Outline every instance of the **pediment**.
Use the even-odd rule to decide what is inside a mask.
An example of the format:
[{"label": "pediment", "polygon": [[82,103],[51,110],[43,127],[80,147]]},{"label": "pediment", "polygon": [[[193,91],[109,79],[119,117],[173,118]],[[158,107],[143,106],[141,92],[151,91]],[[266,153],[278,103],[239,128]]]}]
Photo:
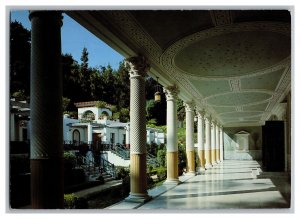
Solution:
[{"label": "pediment", "polygon": [[247,135],[251,134],[243,130],[238,132],[237,131],[236,135],[245,134],[249,134]]}]

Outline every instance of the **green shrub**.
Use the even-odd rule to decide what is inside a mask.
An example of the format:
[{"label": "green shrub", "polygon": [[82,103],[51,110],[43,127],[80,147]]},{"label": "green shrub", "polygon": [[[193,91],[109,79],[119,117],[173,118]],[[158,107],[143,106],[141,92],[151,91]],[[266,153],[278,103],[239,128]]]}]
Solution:
[{"label": "green shrub", "polygon": [[158,168],[156,169],[157,173],[157,178],[158,176],[159,181],[163,180],[167,178],[167,169],[163,167]]},{"label": "green shrub", "polygon": [[96,103],[96,107],[99,108],[105,108],[107,104],[105,101],[97,101]]},{"label": "green shrub", "polygon": [[76,157],[73,153],[66,151],[64,153],[64,165],[66,170],[68,170],[74,168],[76,164]]},{"label": "green shrub", "polygon": [[129,176],[129,169],[124,167],[116,167],[116,179],[123,179],[128,176]]},{"label": "green shrub", "polygon": [[69,194],[65,194],[64,197],[64,208],[67,209],[87,209],[88,207],[88,203],[86,199],[81,197],[78,197],[73,193]]},{"label": "green shrub", "polygon": [[164,167],[166,166],[166,161],[165,163],[166,159],[166,149],[161,149],[163,150],[158,150],[157,155],[157,160],[159,164],[159,166]]}]

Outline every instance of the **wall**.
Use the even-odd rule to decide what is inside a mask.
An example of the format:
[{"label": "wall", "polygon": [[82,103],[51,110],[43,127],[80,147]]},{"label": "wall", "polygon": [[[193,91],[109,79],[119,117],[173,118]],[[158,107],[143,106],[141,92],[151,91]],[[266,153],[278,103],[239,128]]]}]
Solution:
[{"label": "wall", "polygon": [[[262,129],[259,125],[258,127],[225,127],[223,128],[224,132],[224,159],[235,160],[261,160],[262,154]],[[240,151],[236,150],[236,143],[235,134],[241,131],[245,131],[249,133],[249,150],[248,152]]]}]

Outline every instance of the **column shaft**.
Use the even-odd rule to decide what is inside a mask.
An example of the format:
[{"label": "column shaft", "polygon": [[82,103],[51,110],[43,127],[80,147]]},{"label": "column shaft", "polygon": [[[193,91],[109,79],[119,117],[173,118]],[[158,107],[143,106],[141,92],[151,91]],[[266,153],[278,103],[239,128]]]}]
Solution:
[{"label": "column shaft", "polygon": [[205,138],[206,136],[205,149],[205,167],[210,168],[208,167],[212,167],[211,160],[211,128],[210,119],[206,118],[205,121],[205,130],[206,134]]},{"label": "column shaft", "polygon": [[223,127],[220,127],[220,161],[222,162],[224,159],[224,151],[223,138],[224,134],[223,131]]},{"label": "column shaft", "polygon": [[194,136],[193,138],[194,130],[194,114],[193,107],[194,107],[192,103],[185,103],[186,117],[186,145],[187,163],[187,172],[191,174],[195,174],[195,160],[194,141]]},{"label": "column shaft", "polygon": [[170,87],[164,88],[164,91],[166,95],[167,107],[167,178],[166,183],[172,183],[176,184],[180,183],[179,179],[178,178],[178,146],[177,125],[177,100],[178,90],[176,86],[172,86]]},{"label": "column shaft", "polygon": [[62,111],[62,93],[61,56],[61,36],[60,31],[62,23],[62,18],[61,13],[54,11],[32,11],[29,16],[31,21],[31,90],[30,98],[31,100],[30,106],[31,126],[32,131],[31,140],[31,202],[32,208],[39,209],[50,209],[63,208],[64,204],[63,179],[63,148],[62,144],[63,140]]},{"label": "column shaft", "polygon": [[197,134],[198,142],[198,152],[200,168],[204,169],[205,167],[205,162],[204,145],[204,134],[205,136],[204,129],[204,113],[198,113],[198,130]]},{"label": "column shaft", "polygon": [[215,122],[212,122],[211,131],[211,159],[212,165],[215,165],[216,163],[216,135],[215,126]]},{"label": "column shaft", "polygon": [[144,202],[150,199],[147,193],[147,185],[146,162],[146,128],[145,105],[145,77],[149,67],[144,57],[140,56],[130,58],[126,61],[126,65],[129,66],[130,80],[130,147],[130,191],[130,196],[125,200],[135,202]]},{"label": "column shaft", "polygon": [[216,160],[218,164],[220,161],[220,129],[218,125],[216,125]]}]

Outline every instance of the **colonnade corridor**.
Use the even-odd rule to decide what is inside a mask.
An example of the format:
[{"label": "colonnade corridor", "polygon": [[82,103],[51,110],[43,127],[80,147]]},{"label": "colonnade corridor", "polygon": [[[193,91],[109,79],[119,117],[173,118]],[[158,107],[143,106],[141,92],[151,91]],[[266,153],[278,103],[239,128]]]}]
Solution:
[{"label": "colonnade corridor", "polygon": [[[261,172],[260,165],[257,161],[247,160],[227,160],[209,169],[202,175],[191,176],[187,179],[183,179],[185,175],[178,178],[184,182],[178,185],[163,192],[163,188],[160,188],[162,193],[143,205],[134,207],[140,209],[178,210],[191,209],[199,210],[200,209],[255,209],[290,208],[290,184],[288,178],[282,173]],[[109,209],[126,209],[125,203],[119,203]],[[149,191],[149,195],[156,193]],[[157,188],[153,190],[159,190]]]}]

